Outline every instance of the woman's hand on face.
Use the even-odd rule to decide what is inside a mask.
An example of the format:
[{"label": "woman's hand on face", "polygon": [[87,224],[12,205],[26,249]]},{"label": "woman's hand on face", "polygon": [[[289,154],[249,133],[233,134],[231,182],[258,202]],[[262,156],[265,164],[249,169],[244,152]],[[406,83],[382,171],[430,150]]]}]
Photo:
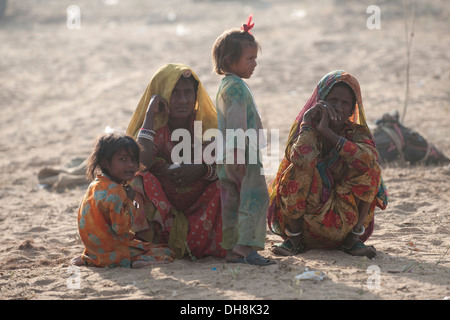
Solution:
[{"label": "woman's hand on face", "polygon": [[329,115],[328,116],[329,120],[334,121],[340,121],[342,117],[333,106],[329,103],[323,100],[319,100],[316,105],[320,105],[322,109],[322,112],[324,112]]},{"label": "woman's hand on face", "polygon": [[337,121],[341,119],[341,115],[334,109],[334,107],[325,101],[319,100],[314,106],[305,113],[303,120],[305,122],[314,123],[319,131],[326,130],[330,128],[330,121]]},{"label": "woman's hand on face", "polygon": [[330,117],[328,112],[327,111],[323,111],[319,123],[317,127],[317,130],[322,133],[326,132],[325,131],[330,129]]},{"label": "woman's hand on face", "polygon": [[153,95],[150,100],[149,104],[147,108],[146,115],[144,119],[142,127],[148,129],[153,129],[154,116],[159,113],[163,113],[168,114],[169,112],[169,106],[166,100],[160,96],[158,95]]},{"label": "woman's hand on face", "polygon": [[313,123],[317,125],[320,121],[322,111],[321,109],[321,105],[316,104],[313,107],[306,111],[303,117],[303,121],[304,123],[313,124]]},{"label": "woman's hand on face", "polygon": [[169,105],[167,101],[165,99],[158,95],[153,95],[150,100],[147,110],[147,115],[151,115],[153,116],[159,113],[164,113],[168,114],[169,112]]}]

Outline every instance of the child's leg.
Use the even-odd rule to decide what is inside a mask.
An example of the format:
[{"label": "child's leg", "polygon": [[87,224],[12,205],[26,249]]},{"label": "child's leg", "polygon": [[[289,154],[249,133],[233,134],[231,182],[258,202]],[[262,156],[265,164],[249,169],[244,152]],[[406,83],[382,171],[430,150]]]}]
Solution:
[{"label": "child's leg", "polygon": [[131,268],[140,268],[152,265],[159,264],[164,264],[172,262],[174,259],[174,255],[173,251],[169,248],[165,246],[161,245],[157,245],[149,243],[137,242],[136,240],[137,246],[135,247],[129,247],[130,252]]},{"label": "child's leg", "polygon": [[232,250],[236,244],[239,236],[238,229],[238,216],[240,200],[240,191],[239,187],[241,183],[242,178],[237,175],[235,170],[233,170],[234,165],[218,165],[217,170],[220,181],[220,192],[222,211],[222,247],[226,250]]},{"label": "child's leg", "polygon": [[241,198],[239,210],[239,237],[238,244],[253,247],[264,249],[266,234],[266,217],[269,201],[269,196],[264,174],[263,176],[260,171],[261,166],[257,164],[249,164],[241,186]]}]

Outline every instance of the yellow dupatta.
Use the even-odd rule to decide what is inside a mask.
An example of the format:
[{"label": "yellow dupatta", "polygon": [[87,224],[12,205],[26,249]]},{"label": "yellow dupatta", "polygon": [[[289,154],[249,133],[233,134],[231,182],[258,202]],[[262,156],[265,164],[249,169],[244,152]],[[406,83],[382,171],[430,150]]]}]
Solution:
[{"label": "yellow dupatta", "polygon": [[[210,97],[198,77],[192,69],[185,65],[181,64],[166,64],[160,68],[152,78],[140,100],[129,123],[126,133],[132,137],[136,138],[145,118],[146,113],[150,100],[153,95],[159,95],[169,102],[173,90],[180,77],[184,75],[188,75],[192,74],[198,82],[197,101],[195,108],[196,112],[196,121],[202,121],[203,134],[207,130],[213,128],[217,128],[217,115],[215,107]],[[166,125],[169,119],[169,115],[159,113],[155,115],[154,126],[154,131]]]},{"label": "yellow dupatta", "polygon": [[[152,96],[157,94],[169,102],[174,88],[179,79],[183,76],[187,77],[191,75],[198,81],[197,100],[195,108],[196,114],[196,121],[202,121],[202,134],[209,129],[217,129],[217,111],[210,97],[198,77],[191,68],[182,64],[166,64],[159,69],[152,78],[141,98],[129,123],[126,133],[136,139],[145,118],[147,109]],[[189,226],[189,221],[182,213],[172,208],[171,212],[175,216],[173,222],[171,231],[169,237],[169,246],[175,251],[175,258],[181,258],[186,253],[186,238]],[[153,130],[156,130],[167,125],[169,118],[169,114],[157,113],[155,117]],[[138,184],[142,183],[142,179],[134,179],[135,187],[141,190],[144,190],[143,186]]]}]

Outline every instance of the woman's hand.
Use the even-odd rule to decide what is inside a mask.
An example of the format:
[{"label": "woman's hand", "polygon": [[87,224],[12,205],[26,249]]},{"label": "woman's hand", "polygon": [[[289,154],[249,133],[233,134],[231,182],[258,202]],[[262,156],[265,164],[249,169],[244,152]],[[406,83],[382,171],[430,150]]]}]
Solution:
[{"label": "woman's hand", "polygon": [[305,123],[309,125],[313,125],[311,124],[317,125],[320,121],[320,120],[322,113],[322,105],[318,103],[316,103],[313,107],[306,111],[303,117],[303,123]]},{"label": "woman's hand", "polygon": [[335,127],[333,130],[333,125],[341,120],[342,118],[341,114],[331,105],[325,101],[319,100],[316,104],[305,113],[303,117],[303,122],[309,125],[313,125],[317,131],[324,140],[328,141],[329,145],[335,146],[340,137],[337,135]]},{"label": "woman's hand", "polygon": [[166,175],[180,186],[186,186],[202,178],[207,173],[207,169],[206,165],[202,164],[183,164],[178,166],[177,165],[173,165],[166,169]]},{"label": "woman's hand", "polygon": [[151,98],[146,112],[146,116],[144,120],[143,127],[144,128],[149,129],[153,129],[153,121],[156,114],[161,113],[168,114],[170,109],[169,110],[169,105],[167,101],[165,99],[158,95],[153,95]]},{"label": "woman's hand", "polygon": [[152,114],[154,115],[158,113],[169,113],[169,105],[167,101],[165,99],[158,95],[153,95],[150,100],[149,105],[147,109],[147,114]]},{"label": "woman's hand", "polygon": [[322,133],[330,129],[330,122],[340,121],[342,117],[340,113],[338,113],[332,105],[323,100],[319,100],[316,104],[305,113],[303,118],[303,122],[311,125],[314,124],[318,131]]}]

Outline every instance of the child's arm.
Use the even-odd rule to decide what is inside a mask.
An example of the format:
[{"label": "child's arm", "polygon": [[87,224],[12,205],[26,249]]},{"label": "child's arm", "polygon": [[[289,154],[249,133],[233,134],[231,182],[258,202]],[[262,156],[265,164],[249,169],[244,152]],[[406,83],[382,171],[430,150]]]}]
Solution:
[{"label": "child's arm", "polygon": [[226,135],[225,139],[226,143],[226,158],[233,157],[234,159],[233,163],[245,164],[245,153],[247,141],[245,134],[248,128],[247,123],[247,99],[245,95],[245,92],[239,83],[234,83],[226,89],[222,95],[223,112],[226,119]]},{"label": "child's arm", "polygon": [[107,199],[110,213],[111,227],[116,234],[121,235],[129,233],[133,224],[133,217],[135,213],[136,208],[134,206],[133,201],[128,197],[126,192],[122,186],[117,186],[115,194],[110,194]]}]

